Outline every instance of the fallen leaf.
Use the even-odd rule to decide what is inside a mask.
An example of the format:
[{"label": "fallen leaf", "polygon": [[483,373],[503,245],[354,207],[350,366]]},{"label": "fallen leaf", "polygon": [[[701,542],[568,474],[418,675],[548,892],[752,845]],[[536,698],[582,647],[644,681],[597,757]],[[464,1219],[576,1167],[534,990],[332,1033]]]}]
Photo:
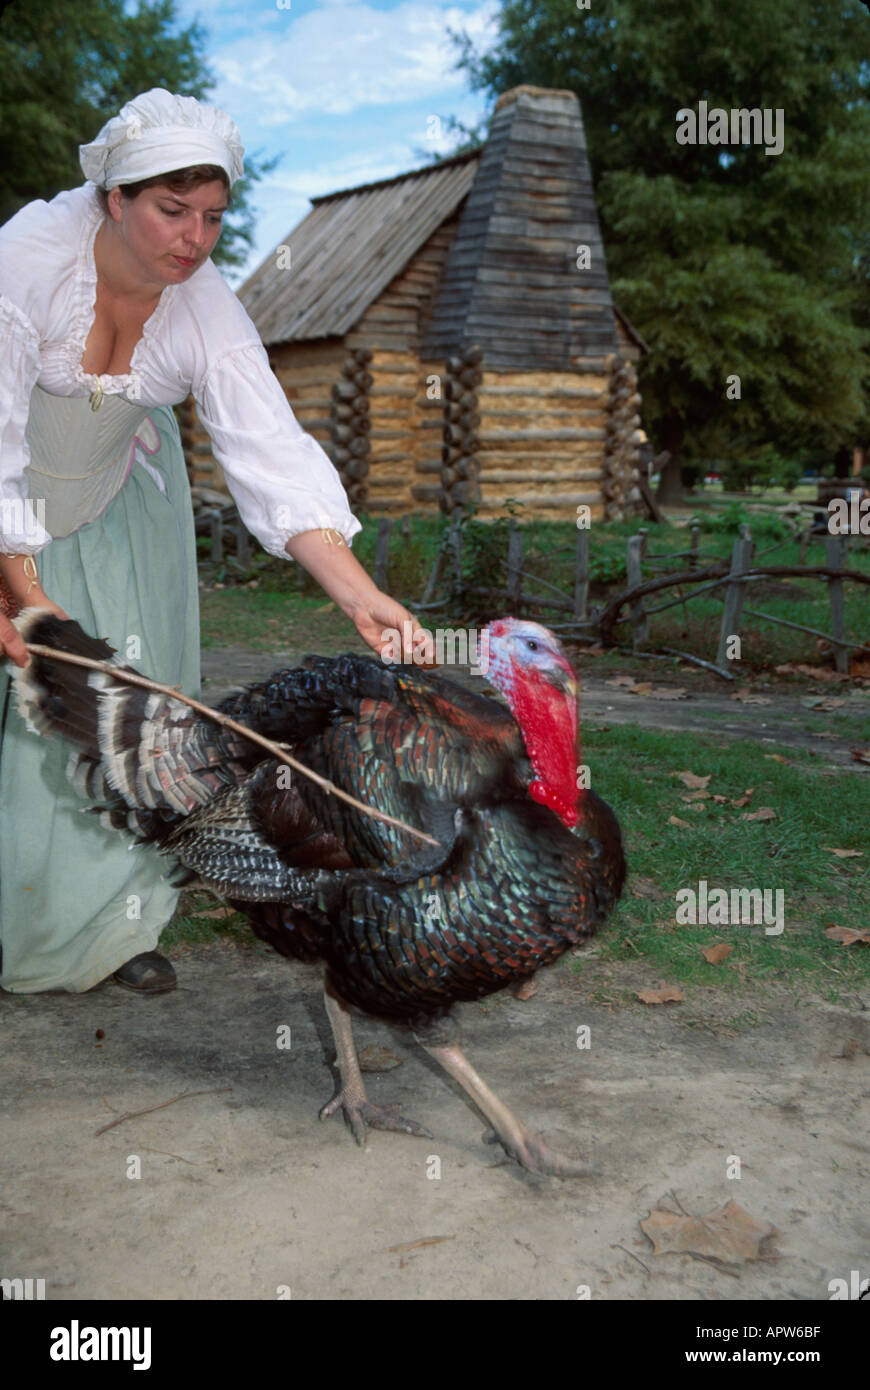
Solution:
[{"label": "fallen leaf", "polygon": [[859,745],[851,748],[851,754],[852,760],[870,764],[870,745]]},{"label": "fallen leaf", "polygon": [[814,709],[822,711],[829,711],[842,707],[846,702],[844,698],[821,697],[811,697],[801,701],[802,705],[809,709]]},{"label": "fallen leaf", "polygon": [[446,1242],[456,1238],[453,1234],[448,1236],[436,1236],[417,1240],[400,1244],[387,1248],[388,1253],[403,1253],[421,1248]]},{"label": "fallen leaf", "polygon": [[676,1253],[693,1253],[732,1263],[764,1258],[760,1247],[779,1233],[776,1228],[766,1223],[759,1223],[734,1201],[730,1201],[698,1218],[660,1210],[652,1210],[647,1219],[640,1222],[641,1228],[653,1243],[655,1254]]},{"label": "fallen leaf", "polygon": [[738,691],[731,696],[732,700],[748,704],[759,705],[768,705],[772,703],[771,698],[743,691]]},{"label": "fallen leaf", "polygon": [[358,1057],[361,1071],[371,1073],[389,1071],[403,1064],[401,1059],[387,1049],[377,1045],[368,1045],[359,1050]]},{"label": "fallen leaf", "polygon": [[703,789],[707,787],[712,775],[700,776],[688,770],[671,772],[670,775],[678,778],[682,781],[683,785],[690,789]]},{"label": "fallen leaf", "polygon": [[767,755],[763,755],[766,760],[774,760],[785,765],[788,765],[788,760],[780,754],[768,754]]},{"label": "fallen leaf", "polygon": [[530,978],[516,983],[510,987],[510,991],[517,1000],[524,1001],[530,998],[536,994],[538,990],[538,985],[534,978]]},{"label": "fallen leaf", "polygon": [[770,807],[761,807],[753,813],[744,813],[741,819],[752,821],[769,821],[777,818],[774,809]]},{"label": "fallen leaf", "polygon": [[738,808],[748,804],[754,793],[754,788],[745,789],[743,796],[732,800],[731,804]]},{"label": "fallen leaf", "polygon": [[640,898],[647,898],[656,899],[662,896],[661,890],[653,879],[645,876],[635,875],[631,879],[631,886],[630,891],[633,896]]},{"label": "fallen leaf", "polygon": [[834,925],[824,930],[824,934],[829,938],[840,942],[844,945],[850,945],[855,943],[870,944],[870,929],[853,929],[842,926]]},{"label": "fallen leaf", "polygon": [[688,698],[686,689],[681,687],[654,687],[650,692],[651,698],[658,700],[679,700]]},{"label": "fallen leaf", "polygon": [[635,677],[622,675],[607,679],[604,682],[606,686],[615,687],[624,687],[630,690],[636,686],[637,682]]},{"label": "fallen leaf", "polygon": [[585,656],[599,656],[604,654],[604,648],[597,645],[591,646],[583,649],[581,654]]},{"label": "fallen leaf", "polygon": [[636,992],[636,997],[642,1002],[650,1004],[660,1004],[668,1002],[682,1002],[685,997],[679,987],[672,985],[663,985],[656,989],[646,989]]},{"label": "fallen leaf", "polygon": [[724,943],[720,943],[703,949],[701,953],[709,963],[715,964],[719,963],[732,953],[734,946]]},{"label": "fallen leaf", "polygon": [[812,666],[805,664],[795,665],[791,673],[803,675],[810,678],[830,683],[837,683],[849,679],[848,674],[837,672],[830,667],[820,666]]},{"label": "fallen leaf", "polygon": [[831,853],[838,858],[842,858],[863,857],[863,852],[852,849],[846,849],[823,846],[821,848]]},{"label": "fallen leaf", "polygon": [[689,823],[673,815],[672,815],[667,819],[669,824],[682,828],[690,828]]},{"label": "fallen leaf", "polygon": [[652,683],[647,681],[637,682],[634,686],[629,689],[629,693],[646,696],[652,692]]},{"label": "fallen leaf", "polygon": [[699,789],[690,792],[681,798],[684,802],[688,803],[710,799],[711,795],[706,789]]},{"label": "fallen leaf", "polygon": [[713,794],[713,800],[717,803],[722,804],[727,803],[730,799],[724,795],[718,794]]}]

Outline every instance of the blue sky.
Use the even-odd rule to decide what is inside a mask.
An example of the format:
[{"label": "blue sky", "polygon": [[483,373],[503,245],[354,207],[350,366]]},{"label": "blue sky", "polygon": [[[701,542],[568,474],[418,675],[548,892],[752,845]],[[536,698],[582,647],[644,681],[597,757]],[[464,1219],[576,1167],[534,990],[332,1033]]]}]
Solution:
[{"label": "blue sky", "polygon": [[[468,31],[478,51],[493,41],[499,4],[493,0],[274,0],[178,0],[177,11],[182,25],[197,17],[207,31],[206,57],[218,80],[209,99],[226,110],[239,125],[246,151],[283,155],[277,168],[257,185],[254,202],[257,215],[256,246],[242,276],[232,276],[236,286],[310,209],[309,197],[390,176],[426,162],[425,151],[453,148],[446,121],[451,114],[470,127],[488,115],[492,104],[483,93],[471,93],[464,71],[454,70],[457,53],[447,29]],[[440,135],[432,118],[441,118]]]}]

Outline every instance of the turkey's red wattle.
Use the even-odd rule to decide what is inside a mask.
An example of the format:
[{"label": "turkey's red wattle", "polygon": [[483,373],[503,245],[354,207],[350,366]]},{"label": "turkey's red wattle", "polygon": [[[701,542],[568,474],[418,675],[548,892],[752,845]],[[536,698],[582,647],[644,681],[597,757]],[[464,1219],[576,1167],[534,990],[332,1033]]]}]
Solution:
[{"label": "turkey's red wattle", "polygon": [[577,823],[578,815],[577,761],[578,755],[576,700],[559,692],[535,671],[516,672],[516,678],[508,694],[511,709],[520,727],[528,754],[536,775],[528,790],[531,799],[550,808],[571,828]]}]

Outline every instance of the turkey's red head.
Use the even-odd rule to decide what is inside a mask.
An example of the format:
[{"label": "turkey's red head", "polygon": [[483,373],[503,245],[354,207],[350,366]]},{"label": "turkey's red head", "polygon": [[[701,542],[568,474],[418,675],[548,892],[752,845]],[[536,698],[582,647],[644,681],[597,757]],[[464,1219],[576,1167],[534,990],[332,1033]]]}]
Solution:
[{"label": "turkey's red head", "polygon": [[578,819],[578,769],[580,761],[577,702],[579,681],[554,633],[536,622],[508,617],[492,622],[481,634],[480,664],[491,684],[504,695],[520,728],[536,776],[528,791],[533,799],[555,811],[570,828]]}]

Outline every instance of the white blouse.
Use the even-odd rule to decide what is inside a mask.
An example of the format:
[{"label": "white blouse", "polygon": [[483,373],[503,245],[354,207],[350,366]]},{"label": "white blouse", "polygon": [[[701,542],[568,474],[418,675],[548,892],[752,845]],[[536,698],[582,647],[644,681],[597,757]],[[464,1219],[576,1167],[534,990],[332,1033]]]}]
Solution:
[{"label": "white blouse", "polygon": [[320,445],[301,428],[273,371],[251,319],[210,259],[186,282],[165,287],[133,353],[128,375],[98,376],[82,371],[81,360],[94,316],[97,276],[92,246],[103,215],[94,184],[87,183],[50,200],[29,203],[0,228],[0,552],[37,553],[53,539],[26,506],[29,453],[26,435],[31,392],[36,384],[54,396],[90,397],[97,388],[145,407],[179,404],[191,393],[245,525],[269,553],[286,559],[285,541],[305,530],[335,527],[348,542],[362,527],[351,511],[337,471]]}]

